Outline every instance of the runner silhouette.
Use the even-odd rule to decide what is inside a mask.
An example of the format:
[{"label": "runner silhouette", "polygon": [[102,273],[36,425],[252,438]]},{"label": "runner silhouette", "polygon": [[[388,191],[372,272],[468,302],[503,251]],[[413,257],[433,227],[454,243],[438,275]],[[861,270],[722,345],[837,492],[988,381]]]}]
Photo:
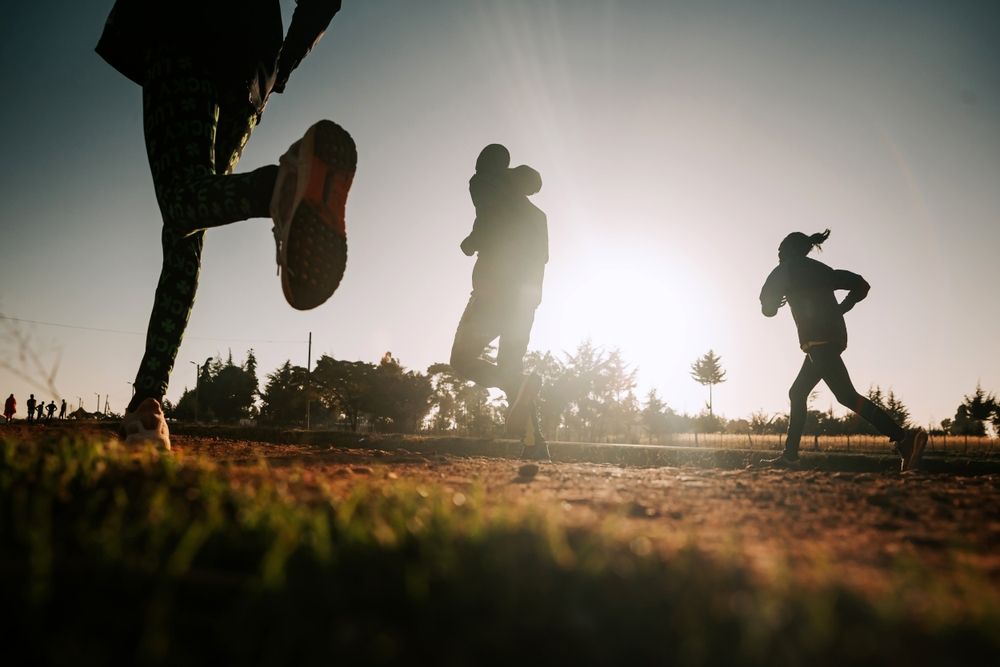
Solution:
[{"label": "runner silhouette", "polygon": [[169,450],[169,434],[161,404],[195,297],[205,230],[251,218],[272,217],[282,291],[292,307],[305,310],[322,304],[338,287],[346,262],[345,205],[356,162],[356,150],[349,134],[331,121],[319,121],[274,164],[239,174],[233,172],[254,128],[258,125],[270,94],[283,92],[293,71],[319,39],[340,7],[340,0],[298,0],[287,34],[283,34],[280,3],[276,0],[116,0],[97,47],[98,55],[142,88],[145,144],[162,221],[163,262],[148,326],[145,351],[135,380],[135,394],[127,407],[122,429],[128,442],[152,441]]},{"label": "runner silhouette", "polygon": [[[864,418],[893,443],[901,458],[901,471],[913,469],[918,465],[927,441],[927,433],[922,429],[905,430],[880,408],[856,391],[841,356],[847,346],[847,332],[844,315],[868,295],[869,285],[860,275],[844,270],[837,270],[806,256],[814,248],[818,248],[829,238],[830,230],[808,236],[799,232],[788,234],[778,247],[779,264],[767,278],[760,295],[762,314],[772,318],[785,303],[789,304],[797,329],[800,348],[806,355],[798,375],[789,391],[791,406],[788,431],[782,455],[765,461],[776,467],[796,467],[799,461],[799,445],[807,414],[808,397],[820,380],[824,381],[834,394],[839,403]],[[841,302],[837,301],[835,290],[847,290],[848,294]]]},{"label": "runner silhouette", "polygon": [[[470,180],[470,193],[477,213],[472,232],[460,245],[466,255],[478,254],[473,273],[473,290],[456,332],[451,355],[451,364],[457,373],[485,387],[501,388],[510,403],[506,419],[508,432],[523,439],[522,457],[534,459],[549,459],[549,453],[538,423],[536,399],[542,385],[539,376],[523,374],[523,362],[527,349],[535,312],[541,300],[545,264],[548,260],[547,216],[527,198],[541,189],[541,178],[537,171],[524,165],[509,170],[509,151],[499,144],[490,144],[479,155],[476,173]],[[482,358],[485,348],[499,337],[496,364]]]}]

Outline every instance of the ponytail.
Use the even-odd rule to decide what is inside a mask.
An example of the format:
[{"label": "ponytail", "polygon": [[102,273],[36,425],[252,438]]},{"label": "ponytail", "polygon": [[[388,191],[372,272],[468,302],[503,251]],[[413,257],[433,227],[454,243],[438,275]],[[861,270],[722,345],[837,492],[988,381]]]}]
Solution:
[{"label": "ponytail", "polygon": [[821,248],[822,244],[827,240],[831,231],[827,229],[822,232],[813,234],[808,236],[800,232],[795,232],[785,237],[779,246],[779,255],[787,257],[799,256],[804,257],[814,248]]},{"label": "ponytail", "polygon": [[808,240],[810,244],[810,249],[814,247],[821,249],[822,244],[829,238],[831,230],[827,229],[822,232],[813,234],[808,237]]}]

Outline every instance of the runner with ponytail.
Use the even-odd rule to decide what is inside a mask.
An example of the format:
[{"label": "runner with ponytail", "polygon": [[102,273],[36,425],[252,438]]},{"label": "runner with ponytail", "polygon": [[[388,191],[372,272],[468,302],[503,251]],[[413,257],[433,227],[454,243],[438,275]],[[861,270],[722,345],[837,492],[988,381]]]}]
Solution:
[{"label": "runner with ponytail", "polygon": [[[785,237],[778,249],[779,264],[767,278],[760,295],[762,314],[772,318],[784,304],[788,303],[797,328],[800,347],[805,354],[803,365],[789,391],[791,405],[788,430],[783,454],[766,462],[777,467],[797,467],[799,459],[799,445],[807,414],[807,398],[820,380],[825,382],[840,404],[864,418],[893,443],[901,458],[901,471],[914,469],[918,465],[927,441],[927,433],[922,429],[905,429],[894,421],[885,411],[857,392],[841,357],[847,346],[847,331],[843,315],[868,295],[870,286],[860,275],[844,270],[836,270],[807,256],[814,248],[820,248],[830,235],[829,229],[812,235],[796,232]],[[846,298],[838,302],[836,290],[847,290]]]}]

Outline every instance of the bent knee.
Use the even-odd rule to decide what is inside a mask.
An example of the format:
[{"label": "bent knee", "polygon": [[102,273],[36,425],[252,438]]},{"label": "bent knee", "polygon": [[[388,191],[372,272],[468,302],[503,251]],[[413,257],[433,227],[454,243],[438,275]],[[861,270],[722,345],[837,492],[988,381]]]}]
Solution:
[{"label": "bent knee", "polygon": [[806,403],[808,400],[809,392],[792,385],[788,393],[789,400],[793,405],[795,404]]}]

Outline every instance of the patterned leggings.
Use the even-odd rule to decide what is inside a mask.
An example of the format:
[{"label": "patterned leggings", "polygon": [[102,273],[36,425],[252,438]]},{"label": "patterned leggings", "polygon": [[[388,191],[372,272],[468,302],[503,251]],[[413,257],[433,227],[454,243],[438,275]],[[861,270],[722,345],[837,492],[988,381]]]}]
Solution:
[{"label": "patterned leggings", "polygon": [[277,173],[277,166],[266,166],[244,174],[232,174],[258,120],[258,114],[250,104],[245,90],[223,95],[214,78],[196,67],[190,59],[163,56],[150,61],[143,93],[144,136],[155,192],[163,220],[162,237],[163,263],[148,327],[145,351],[135,381],[135,394],[128,408],[132,411],[146,397],[163,398],[196,294],[205,229],[252,218],[269,216],[269,204]]}]

